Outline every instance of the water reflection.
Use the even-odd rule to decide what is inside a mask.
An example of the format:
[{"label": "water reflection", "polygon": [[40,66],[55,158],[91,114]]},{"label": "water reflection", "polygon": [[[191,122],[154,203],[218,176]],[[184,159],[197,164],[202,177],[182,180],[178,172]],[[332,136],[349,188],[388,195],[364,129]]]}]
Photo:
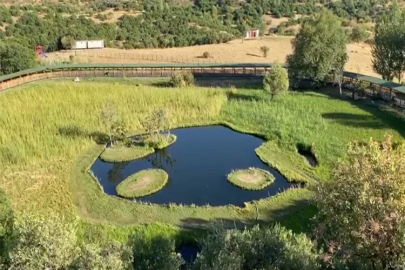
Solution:
[{"label": "water reflection", "polygon": [[[169,175],[169,182],[163,189],[156,193],[140,198],[141,201],[155,203],[166,204],[170,203],[204,205],[208,204],[214,206],[231,204],[241,206],[246,202],[271,196],[283,191],[291,186],[282,175],[270,168],[257,157],[255,150],[265,141],[252,135],[242,134],[222,126],[188,128],[172,130],[177,137],[177,141],[167,148],[156,152],[141,159],[128,162],[107,163],[98,159],[93,165],[91,169],[100,182],[105,192],[110,195],[116,195],[116,186],[127,177],[139,171],[151,168],[157,168],[165,170]],[[243,190],[228,183],[226,175],[233,170],[254,167],[269,170],[276,178],[274,183],[262,190],[252,191]]]}]

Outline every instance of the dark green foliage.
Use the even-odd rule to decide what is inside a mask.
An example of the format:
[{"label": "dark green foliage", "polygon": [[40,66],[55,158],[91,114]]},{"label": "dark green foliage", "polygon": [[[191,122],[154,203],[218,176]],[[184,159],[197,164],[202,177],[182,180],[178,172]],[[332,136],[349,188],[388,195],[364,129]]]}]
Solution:
[{"label": "dark green foliage", "polygon": [[401,82],[403,72],[405,71],[405,13],[403,12],[398,4],[394,4],[389,11],[383,14],[378,18],[375,29],[375,34],[374,43],[372,47],[373,63],[373,68],[386,80],[392,80],[396,77]]},{"label": "dark green foliage", "polygon": [[317,81],[321,81],[333,70],[341,70],[348,59],[346,51],[347,36],[338,18],[329,12],[320,13],[314,20],[309,20],[304,23],[300,31],[292,42],[293,48],[293,54],[287,56],[287,62],[289,67],[289,71],[293,78],[312,78]]},{"label": "dark green foliage", "polygon": [[370,36],[370,33],[362,26],[356,25],[352,30],[350,37],[351,40],[355,42],[359,42],[367,40]]},{"label": "dark green foliage", "polygon": [[182,263],[182,259],[180,255],[175,253],[175,244],[173,240],[163,237],[154,237],[151,239],[143,235],[136,235],[133,240],[133,270],[178,270]]},{"label": "dark green foliage", "polygon": [[242,270],[246,269],[253,270],[270,269],[307,270],[320,269],[317,260],[317,254],[311,241],[303,234],[295,234],[278,225],[270,228],[261,228],[257,226],[252,229],[243,231],[231,230],[218,230],[214,231],[204,240],[202,250],[197,259],[194,270],[203,270],[207,269],[214,270]]},{"label": "dark green foliage", "polygon": [[0,265],[6,257],[6,255],[7,249],[6,251],[7,242],[12,234],[13,228],[14,214],[11,203],[5,192],[1,189],[0,190]]},{"label": "dark green foliage", "polygon": [[15,72],[33,67],[35,64],[35,50],[14,42],[13,43],[9,43],[0,48],[0,61],[1,73],[6,74]]}]

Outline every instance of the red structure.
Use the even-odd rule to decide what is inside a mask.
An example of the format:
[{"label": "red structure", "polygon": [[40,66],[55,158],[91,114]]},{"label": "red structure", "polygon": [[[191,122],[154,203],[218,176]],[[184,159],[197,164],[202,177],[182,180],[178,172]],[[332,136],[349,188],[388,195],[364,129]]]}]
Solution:
[{"label": "red structure", "polygon": [[40,57],[43,50],[43,47],[41,46],[37,46],[36,49],[36,55],[38,59]]},{"label": "red structure", "polygon": [[47,56],[43,51],[43,46],[38,45],[36,48],[36,54],[37,58],[42,58],[40,57],[47,58]]}]

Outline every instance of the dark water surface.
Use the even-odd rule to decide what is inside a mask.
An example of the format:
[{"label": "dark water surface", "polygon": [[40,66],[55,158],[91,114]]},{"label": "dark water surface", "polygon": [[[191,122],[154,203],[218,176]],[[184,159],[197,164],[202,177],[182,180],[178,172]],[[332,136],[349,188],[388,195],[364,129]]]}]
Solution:
[{"label": "dark water surface", "polygon": [[[100,182],[105,192],[110,195],[116,195],[116,186],[129,176],[141,170],[152,168],[161,168],[169,174],[168,184],[161,190],[156,193],[137,199],[142,201],[160,204],[176,203],[188,205],[192,204],[218,206],[231,204],[241,206],[246,202],[263,198],[273,195],[290,187],[291,186],[282,175],[262,162],[255,153],[255,149],[265,141],[257,137],[236,132],[223,126],[209,126],[207,127],[200,127],[177,129],[171,132],[177,136],[177,141],[167,148],[143,158],[128,162],[107,163],[98,159],[93,165],[91,169]],[[260,191],[247,191],[231,185],[227,180],[227,174],[236,169],[245,169],[251,167],[256,167],[268,170],[277,178],[273,184]]]}]

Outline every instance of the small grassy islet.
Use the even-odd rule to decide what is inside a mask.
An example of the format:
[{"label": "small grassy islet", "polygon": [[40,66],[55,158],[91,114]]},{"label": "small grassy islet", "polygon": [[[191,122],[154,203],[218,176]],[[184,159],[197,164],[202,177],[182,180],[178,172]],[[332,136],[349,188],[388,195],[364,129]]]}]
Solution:
[{"label": "small grassy islet", "polygon": [[119,196],[132,199],[149,195],[158,191],[164,187],[168,181],[168,174],[164,170],[158,169],[147,169],[133,174],[127,178],[116,187],[116,191]]},{"label": "small grassy islet", "polygon": [[227,176],[228,181],[232,184],[243,189],[248,190],[259,190],[263,189],[271,184],[275,181],[275,177],[269,172],[258,168],[250,168],[246,169],[242,169],[233,171],[229,174]]},{"label": "small grassy islet", "polygon": [[149,137],[144,138],[142,144],[132,144],[128,146],[121,144],[115,145],[107,148],[100,154],[100,159],[106,162],[124,162],[133,160],[144,157],[155,152],[155,149],[161,149],[165,148],[169,146],[175,142],[177,138],[174,134],[167,135],[169,136],[163,135],[158,136],[154,139],[148,138]]},{"label": "small grassy islet", "polygon": [[106,162],[121,162],[130,161],[136,159],[141,158],[150,154],[154,153],[154,149],[148,146],[132,145],[128,147],[124,145],[114,145],[116,146],[109,147],[104,150],[100,156],[100,159]]}]

